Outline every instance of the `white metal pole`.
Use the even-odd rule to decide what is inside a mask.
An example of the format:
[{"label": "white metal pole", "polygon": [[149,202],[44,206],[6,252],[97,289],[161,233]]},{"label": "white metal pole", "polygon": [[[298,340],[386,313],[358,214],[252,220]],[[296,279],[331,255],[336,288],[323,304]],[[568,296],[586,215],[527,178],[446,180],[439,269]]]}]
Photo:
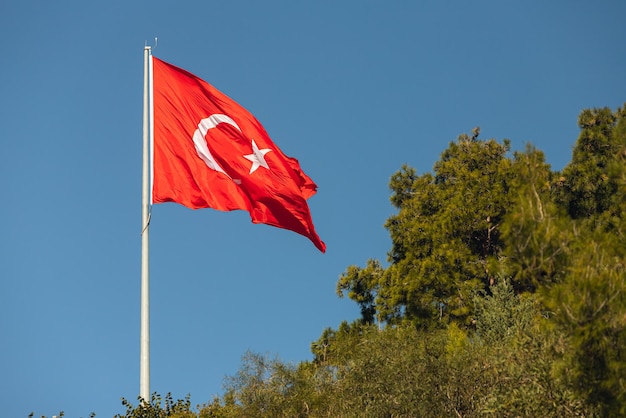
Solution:
[{"label": "white metal pole", "polygon": [[151,48],[147,45],[144,49],[144,81],[143,126],[143,156],[142,179],[142,243],[141,266],[141,319],[140,342],[140,395],[146,402],[150,402],[150,332],[149,309],[149,239],[150,195],[149,168],[150,154],[149,149],[150,127],[150,93],[151,87],[149,67]]}]

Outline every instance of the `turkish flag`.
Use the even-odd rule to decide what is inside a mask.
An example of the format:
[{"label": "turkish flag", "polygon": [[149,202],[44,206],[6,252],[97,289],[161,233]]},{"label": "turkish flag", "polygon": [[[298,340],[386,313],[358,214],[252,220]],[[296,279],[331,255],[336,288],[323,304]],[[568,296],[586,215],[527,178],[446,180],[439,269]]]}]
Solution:
[{"label": "turkish flag", "polygon": [[302,170],[297,160],[287,156],[274,144],[263,127],[250,112],[203,80],[188,72],[151,56],[153,83],[153,174],[152,203],[175,202],[193,209],[210,208],[224,211],[245,210],[249,212],[253,223],[262,223],[290,230],[308,237],[320,251],[325,252],[325,245],[315,231],[306,199],[314,195],[318,187]]}]

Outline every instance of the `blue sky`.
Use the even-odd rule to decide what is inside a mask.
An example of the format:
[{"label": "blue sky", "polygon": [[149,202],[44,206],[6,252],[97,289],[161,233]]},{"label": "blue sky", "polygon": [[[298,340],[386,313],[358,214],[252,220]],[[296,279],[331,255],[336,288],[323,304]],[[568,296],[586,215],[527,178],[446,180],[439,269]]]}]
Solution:
[{"label": "blue sky", "polygon": [[107,1],[24,1],[0,4],[0,190],[0,390],[3,416],[54,415],[63,409],[68,417],[109,416],[123,412],[120,396],[134,401],[139,392],[139,337],[143,46],[159,38],[153,55],[200,76],[253,112],[285,154],[295,157],[320,190],[308,201],[317,231],[328,247],[323,255],[305,238],[287,230],[251,224],[247,212],[193,211],[171,203],[154,206],[151,227],[151,390],[181,398],[190,392],[192,404],[204,403],[222,391],[223,377],[236,373],[246,349],[294,362],[310,359],[309,345],[327,328],[358,317],[358,306],[335,295],[336,279],[351,264],[364,265],[368,258],[385,259],[391,243],[382,224],[394,212],[389,202],[388,178],[405,163],[427,173],[450,142],[479,124],[482,138],[510,139],[515,150],[530,142],[543,151],[555,171],[567,164],[578,133],[577,117],[582,108],[622,106],[626,100],[625,2],[619,1],[472,1],[325,1],[309,2]]}]

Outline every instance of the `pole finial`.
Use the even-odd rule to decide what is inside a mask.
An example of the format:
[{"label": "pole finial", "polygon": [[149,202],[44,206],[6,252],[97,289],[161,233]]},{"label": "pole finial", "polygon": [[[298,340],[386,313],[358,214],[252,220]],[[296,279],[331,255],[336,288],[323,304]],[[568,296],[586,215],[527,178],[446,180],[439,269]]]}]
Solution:
[{"label": "pole finial", "polygon": [[158,37],[154,37],[154,46],[149,46],[146,39],[146,41],[144,41],[144,50],[152,50],[156,48],[158,44]]}]

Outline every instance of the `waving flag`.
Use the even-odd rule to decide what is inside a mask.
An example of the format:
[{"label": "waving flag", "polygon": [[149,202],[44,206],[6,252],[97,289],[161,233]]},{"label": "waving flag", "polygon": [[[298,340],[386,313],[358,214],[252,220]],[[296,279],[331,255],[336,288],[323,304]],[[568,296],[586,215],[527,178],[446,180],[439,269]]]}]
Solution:
[{"label": "waving flag", "polygon": [[302,170],[297,160],[287,156],[274,144],[263,127],[250,112],[203,80],[188,72],[151,56],[153,72],[153,174],[152,203],[175,202],[193,209],[210,208],[224,211],[245,210],[249,212],[253,223],[262,223],[294,231],[309,238],[321,252],[325,252],[325,245],[315,231],[307,201],[317,191],[317,186]]}]

